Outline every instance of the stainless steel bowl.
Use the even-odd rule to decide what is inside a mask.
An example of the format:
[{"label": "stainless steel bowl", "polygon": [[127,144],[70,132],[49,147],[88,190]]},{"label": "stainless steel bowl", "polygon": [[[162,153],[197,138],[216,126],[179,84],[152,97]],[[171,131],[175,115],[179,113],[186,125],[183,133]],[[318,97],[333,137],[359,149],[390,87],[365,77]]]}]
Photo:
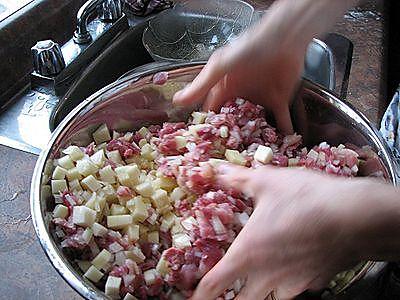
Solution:
[{"label": "stainless steel bowl", "polygon": [[[87,145],[91,140],[91,133],[100,124],[107,123],[110,128],[117,130],[125,130],[137,128],[143,125],[172,121],[185,120],[194,108],[179,108],[172,106],[171,99],[172,95],[195,77],[203,66],[193,63],[188,63],[169,66],[163,66],[132,74],[109,85],[88,98],[75,108],[60,124],[53,133],[47,149],[42,152],[37,162],[32,181],[30,198],[32,218],[37,235],[46,254],[55,268],[72,287],[84,297],[88,299],[103,299],[108,297],[83,277],[75,264],[70,259],[67,252],[60,249],[57,237],[53,234],[50,213],[54,207],[54,200],[51,195],[48,183],[52,159],[57,158],[60,150],[72,143],[80,145]],[[308,81],[304,81],[301,90],[293,105],[294,126],[299,133],[303,135],[306,144],[311,145],[324,141],[334,144],[350,142],[357,146],[369,145],[376,153],[361,170],[365,176],[379,172],[394,185],[398,185],[399,181],[398,165],[386,145],[373,125],[362,115],[328,91]],[[169,77],[168,83],[162,86],[152,84],[152,75],[160,71],[168,71]],[[367,272],[371,264],[367,264],[349,283],[359,279]]]}]

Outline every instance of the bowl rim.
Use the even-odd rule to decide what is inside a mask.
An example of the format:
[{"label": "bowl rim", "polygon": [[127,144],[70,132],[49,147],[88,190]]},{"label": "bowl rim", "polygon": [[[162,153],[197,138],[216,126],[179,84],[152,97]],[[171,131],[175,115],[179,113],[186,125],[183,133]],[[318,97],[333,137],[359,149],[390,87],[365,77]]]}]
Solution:
[{"label": "bowl rim", "polygon": [[[56,141],[61,134],[68,129],[76,115],[92,102],[101,101],[101,96],[108,91],[129,82],[133,83],[146,76],[152,75],[156,72],[178,70],[183,67],[192,70],[200,69],[204,66],[204,62],[187,62],[183,63],[170,64],[145,70],[138,73],[133,73],[104,87],[87,98],[72,110],[60,123],[54,131],[49,142],[48,147],[41,152],[35,166],[31,182],[30,197],[30,207],[33,225],[42,248],[53,266],[69,285],[83,297],[87,299],[110,299],[100,290],[85,282],[68,261],[64,257],[51,236],[46,227],[45,218],[42,214],[40,200],[42,185],[42,173]],[[398,163],[387,145],[377,130],[367,118],[350,104],[343,101],[332,92],[327,90],[323,87],[308,80],[303,78],[302,83],[304,87],[309,89],[331,102],[342,112],[347,112],[350,117],[354,118],[365,126],[369,133],[375,144],[379,145],[381,150],[379,154],[380,158],[386,162],[389,174],[393,185],[398,186],[400,180],[399,167]],[[372,266],[370,264],[362,269],[363,274]],[[346,285],[344,289],[350,285],[356,280],[352,280],[350,284]]]}]

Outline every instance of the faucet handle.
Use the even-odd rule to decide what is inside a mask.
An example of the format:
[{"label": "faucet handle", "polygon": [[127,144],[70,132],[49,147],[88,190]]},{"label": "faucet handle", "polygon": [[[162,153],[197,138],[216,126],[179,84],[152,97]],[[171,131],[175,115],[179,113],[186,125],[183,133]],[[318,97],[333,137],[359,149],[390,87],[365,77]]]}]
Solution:
[{"label": "faucet handle", "polygon": [[65,67],[65,62],[60,46],[56,43],[51,40],[45,40],[41,41],[38,41],[35,46],[32,47],[31,50],[33,61],[34,70],[39,74],[45,76],[56,75],[62,71]]},{"label": "faucet handle", "polygon": [[122,4],[121,0],[104,0],[99,4],[98,9],[98,14],[100,19],[105,22],[112,22],[118,20],[122,15]]}]

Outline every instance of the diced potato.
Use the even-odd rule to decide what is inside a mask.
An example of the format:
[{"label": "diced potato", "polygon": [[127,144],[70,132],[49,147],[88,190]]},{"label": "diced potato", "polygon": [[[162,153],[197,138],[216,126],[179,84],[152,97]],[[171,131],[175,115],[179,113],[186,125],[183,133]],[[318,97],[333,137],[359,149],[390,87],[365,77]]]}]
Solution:
[{"label": "diced potato", "polygon": [[106,282],[105,287],[105,294],[114,298],[115,297],[121,298],[119,296],[119,294],[120,288],[122,280],[121,277],[117,277],[111,276],[109,275]]},{"label": "diced potato", "polygon": [[190,231],[195,227],[193,226],[198,226],[198,222],[197,221],[194,217],[190,216],[191,217],[186,218],[182,220],[181,219],[181,224],[183,228],[189,231]]},{"label": "diced potato", "polygon": [[188,130],[190,134],[196,137],[198,136],[197,133],[197,131],[202,130],[200,129],[206,128],[210,126],[209,124],[195,124],[197,125],[192,125],[188,127]]},{"label": "diced potato", "polygon": [[177,183],[175,179],[173,178],[162,176],[158,177],[153,183],[154,188],[157,189],[161,188],[169,192],[173,190],[176,186],[177,188]]},{"label": "diced potato", "polygon": [[70,156],[69,155],[65,155],[57,160],[58,165],[64,168],[65,169],[70,169],[74,167],[75,166]]},{"label": "diced potato", "polygon": [[259,145],[254,155],[254,160],[255,160],[264,164],[267,164],[271,162],[273,158],[273,152],[271,148],[263,145]]},{"label": "diced potato", "polygon": [[78,260],[77,263],[80,269],[84,272],[85,272],[90,268],[91,264],[91,262],[89,261],[84,261]]},{"label": "diced potato", "polygon": [[157,208],[162,208],[168,205],[169,203],[169,201],[168,196],[166,191],[162,189],[155,190],[151,197],[152,201],[152,204]]},{"label": "diced potato", "polygon": [[53,194],[57,194],[66,190],[67,190],[67,184],[66,180],[51,180],[51,186],[52,192]]},{"label": "diced potato", "polygon": [[85,206],[91,209],[95,210],[95,205],[97,201],[97,193],[93,192],[95,193],[92,193],[90,198],[86,201]]},{"label": "diced potato", "polygon": [[[131,212],[133,212],[135,207],[135,198],[128,200],[125,205],[127,209]],[[137,196],[140,197],[142,196]]]},{"label": "diced potato", "polygon": [[179,233],[172,236],[172,243],[173,247],[177,248],[182,249],[189,247],[191,247],[191,243],[190,238],[187,234],[183,233]]},{"label": "diced potato", "polygon": [[101,278],[102,278],[104,274],[100,271],[94,266],[92,265],[84,274],[83,276],[95,283],[99,282]]},{"label": "diced potato", "polygon": [[173,235],[181,233],[184,233],[185,231],[180,222],[180,219],[178,218],[175,219],[175,223],[172,227],[171,230],[171,234]]},{"label": "diced potato", "polygon": [[196,111],[192,113],[193,120],[193,124],[200,124],[204,123],[207,116],[207,113],[203,112],[196,112]]},{"label": "diced potato", "polygon": [[141,249],[137,247],[133,247],[131,250],[125,251],[124,252],[127,258],[131,259],[137,263],[140,263],[144,261],[146,257],[145,256],[141,250]]},{"label": "diced potato", "polygon": [[102,188],[102,186],[100,182],[92,175],[90,175],[86,177],[81,181],[82,186],[87,188],[94,192]]},{"label": "diced potato", "polygon": [[161,223],[160,230],[164,232],[166,232],[174,225],[176,217],[176,215],[171,212],[169,212],[163,216],[163,219]]},{"label": "diced potato", "polygon": [[107,155],[108,159],[117,164],[122,165],[124,164],[122,160],[121,156],[118,150],[114,150],[114,151],[107,152]]},{"label": "diced potato", "polygon": [[82,177],[77,167],[73,167],[75,168],[72,168],[68,170],[67,171],[66,175],[68,180],[71,181],[76,179],[80,180]]},{"label": "diced potato", "polygon": [[299,161],[299,159],[297,158],[289,158],[288,161],[288,166],[290,167],[294,167],[298,165]]},{"label": "diced potato", "polygon": [[132,224],[133,220],[131,215],[118,215],[114,216],[107,216],[107,225],[109,228],[116,229],[120,229],[129,225]]},{"label": "diced potato", "polygon": [[111,206],[111,210],[110,211],[111,215],[121,215],[128,214],[128,212],[127,208],[121,205],[116,204],[112,204]]},{"label": "diced potato", "polygon": [[137,131],[143,138],[147,138],[145,137],[151,132],[147,129],[149,128],[143,127],[142,127]]},{"label": "diced potato", "polygon": [[127,293],[123,299],[124,300],[139,300],[137,298],[129,293]]},{"label": "diced potato", "polygon": [[86,228],[82,234],[82,239],[87,243],[89,243],[93,236],[93,232],[92,229],[88,228]]},{"label": "diced potato", "polygon": [[162,276],[164,276],[168,274],[169,273],[169,269],[167,260],[162,256],[161,257],[157,264],[156,269],[158,273]]},{"label": "diced potato", "polygon": [[186,193],[182,188],[176,186],[170,195],[171,200],[175,202],[182,200],[185,197]]},{"label": "diced potato", "polygon": [[94,174],[98,171],[98,167],[90,160],[85,158],[82,159],[77,161],[76,163],[76,167],[81,175],[86,176]]},{"label": "diced potato", "polygon": [[134,242],[138,240],[139,240],[139,225],[133,224],[126,226],[126,233],[130,242]]},{"label": "diced potato", "polygon": [[96,211],[89,208],[85,206],[74,206],[73,209],[73,220],[72,220],[74,224],[84,227],[88,227],[92,226],[95,221],[96,217]]},{"label": "diced potato", "polygon": [[99,173],[101,181],[106,182],[112,184],[116,182],[116,174],[115,172],[110,165],[109,165],[99,170]]},{"label": "diced potato", "polygon": [[148,209],[146,205],[143,201],[142,197],[135,197],[134,200],[135,205],[133,206],[135,207],[133,213],[132,212],[132,217],[135,222],[142,222],[146,220],[148,216]]},{"label": "diced potato", "polygon": [[221,126],[220,129],[220,137],[224,138],[228,138],[229,134],[229,130],[227,126]]},{"label": "diced potato", "polygon": [[91,156],[90,155],[90,160],[98,167],[102,167],[104,164],[106,158],[103,149],[100,150],[96,152]]},{"label": "diced potato", "polygon": [[70,190],[74,192],[75,191],[82,191],[82,188],[78,179],[74,179],[76,180],[69,181],[69,184]]},{"label": "diced potato", "polygon": [[106,151],[107,145],[107,144],[108,143],[104,142],[100,144],[99,143],[96,147],[96,150],[101,150]]},{"label": "diced potato", "polygon": [[103,237],[107,234],[108,230],[107,228],[102,225],[98,223],[94,223],[91,228],[92,228],[93,232],[94,235],[99,237]]},{"label": "diced potato", "polygon": [[153,160],[152,152],[154,151],[153,147],[149,144],[146,144],[142,146],[141,151],[141,156],[148,160]]},{"label": "diced potato", "polygon": [[153,225],[157,222],[158,216],[157,212],[154,212],[145,220],[152,225]]},{"label": "diced potato", "polygon": [[134,188],[138,183],[140,174],[140,171],[137,165],[131,165],[127,166],[122,166],[115,169],[119,182],[123,185]]},{"label": "diced potato", "polygon": [[226,159],[230,162],[234,164],[240,165],[242,166],[246,165],[247,162],[245,158],[241,155],[239,151],[236,150],[226,149],[225,154]]},{"label": "diced potato", "polygon": [[65,219],[68,215],[68,208],[65,206],[61,204],[58,204],[53,211],[53,217],[56,218],[60,218]]},{"label": "diced potato", "polygon": [[157,231],[152,231],[147,234],[147,238],[148,242],[155,243],[159,243],[159,232]]},{"label": "diced potato", "polygon": [[108,250],[104,249],[90,262],[99,270],[106,266],[106,264],[110,261],[112,256],[110,252]]},{"label": "diced potato", "polygon": [[72,145],[62,151],[64,154],[69,155],[72,160],[75,161],[82,159],[84,157],[84,153],[78,146]]},{"label": "diced potato", "polygon": [[146,285],[150,286],[150,285],[154,284],[158,276],[158,273],[156,269],[152,269],[148,270],[143,273],[144,277],[144,278]]},{"label": "diced potato", "polygon": [[52,177],[52,179],[59,180],[60,180],[64,179],[67,173],[67,170],[59,166],[56,166],[56,167],[53,172]]},{"label": "diced potato", "polygon": [[143,138],[143,139],[140,140],[138,144],[138,145],[141,149],[146,143],[147,145],[147,140]]},{"label": "diced potato", "polygon": [[96,197],[96,201],[94,206],[94,210],[98,213],[99,213],[98,217],[103,217],[100,214],[103,210],[106,204],[106,197],[105,199],[104,195],[99,195]]},{"label": "diced potato", "polygon": [[249,219],[249,215],[245,212],[241,212],[243,213],[235,213],[235,216],[240,224],[243,226],[246,224]]},{"label": "diced potato", "polygon": [[101,192],[103,192],[105,197],[108,202],[112,202],[117,200],[118,198],[116,192],[114,188],[111,184],[106,183],[104,187],[101,190]]},{"label": "diced potato", "polygon": [[98,144],[109,141],[111,138],[109,131],[106,124],[102,124],[92,135],[94,140],[96,144]]},{"label": "diced potato", "polygon": [[185,137],[183,136],[177,136],[175,137],[176,147],[177,149],[181,149],[186,147],[187,143],[187,141]]},{"label": "diced potato", "polygon": [[149,197],[152,195],[153,191],[153,187],[150,181],[146,181],[140,184],[135,187],[136,192],[145,197]]}]

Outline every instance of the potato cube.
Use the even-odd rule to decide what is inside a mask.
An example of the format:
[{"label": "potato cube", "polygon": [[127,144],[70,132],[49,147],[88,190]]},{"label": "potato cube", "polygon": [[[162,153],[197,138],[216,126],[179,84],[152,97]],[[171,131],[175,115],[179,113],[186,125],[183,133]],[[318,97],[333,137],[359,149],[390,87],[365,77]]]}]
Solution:
[{"label": "potato cube", "polygon": [[228,138],[229,134],[229,130],[227,126],[221,126],[220,129],[220,137],[224,138]]},{"label": "potato cube", "polygon": [[83,276],[95,283],[99,282],[101,278],[102,278],[104,274],[100,271],[94,266],[92,265],[84,274]]},{"label": "potato cube", "polygon": [[134,200],[135,205],[133,206],[135,207],[133,213],[132,212],[132,217],[135,222],[142,222],[146,220],[148,216],[148,208],[144,202],[143,201],[142,197],[135,197]]},{"label": "potato cube", "polygon": [[109,165],[99,170],[99,173],[101,181],[106,182],[112,184],[116,183],[116,174],[115,172],[110,165]]},{"label": "potato cube", "polygon": [[140,140],[138,144],[138,145],[141,149],[146,143],[147,145],[147,140],[143,138],[143,139]]},{"label": "potato cube", "polygon": [[153,183],[153,184],[156,189],[160,188],[170,192],[176,187],[177,187],[177,183],[175,179],[173,178],[162,176],[158,177]]},{"label": "potato cube", "polygon": [[66,180],[51,180],[51,186],[52,192],[53,194],[57,194],[61,192],[63,192],[68,189]]},{"label": "potato cube", "polygon": [[126,233],[130,242],[134,242],[138,240],[139,240],[139,225],[133,224],[127,226]]},{"label": "potato cube", "polygon": [[242,166],[246,165],[247,162],[245,158],[241,155],[239,151],[236,150],[226,149],[225,154],[226,159],[230,162],[234,164],[240,165]]},{"label": "potato cube", "polygon": [[92,260],[92,263],[96,268],[100,270],[100,269],[104,268],[111,259],[112,255],[111,254],[108,250],[104,249]]},{"label": "potato cube", "polygon": [[52,177],[52,179],[59,180],[60,180],[64,179],[67,173],[67,170],[59,166],[56,166],[56,167],[53,172]]},{"label": "potato cube", "polygon": [[78,260],[77,263],[80,269],[84,272],[85,272],[90,268],[91,264],[91,262],[89,261],[84,261]]},{"label": "potato cube", "polygon": [[80,226],[84,227],[88,227],[92,226],[95,221],[96,217],[96,211],[89,208],[85,206],[74,206],[73,209],[73,223]]},{"label": "potato cube", "polygon": [[94,192],[102,188],[102,186],[100,182],[92,175],[90,175],[86,177],[81,181],[82,186],[87,188]]},{"label": "potato cube", "polygon": [[131,259],[137,263],[140,263],[144,261],[146,257],[145,256],[141,250],[141,249],[137,247],[133,247],[133,248],[127,251],[124,251],[124,255],[125,254],[127,258]]},{"label": "potato cube", "polygon": [[147,138],[145,137],[151,132],[147,129],[149,128],[143,127],[142,127],[137,131],[143,138]]},{"label": "potato cube", "polygon": [[176,186],[170,195],[171,200],[175,202],[182,200],[185,197],[186,193],[182,188]]},{"label": "potato cube", "polygon": [[114,151],[107,152],[107,155],[108,159],[117,164],[122,165],[124,164],[122,160],[121,156],[118,150],[114,150]]},{"label": "potato cube", "polygon": [[147,234],[147,238],[148,242],[155,243],[159,243],[159,232],[157,231],[152,231]]},{"label": "potato cube", "polygon": [[88,244],[92,238],[93,237],[93,233],[92,229],[88,228],[86,228],[82,234],[82,239]]},{"label": "potato cube", "polygon": [[102,225],[98,223],[94,223],[91,228],[92,228],[93,232],[94,235],[99,237],[103,237],[107,234],[108,230],[107,228]]},{"label": "potato cube", "polygon": [[149,144],[145,144],[141,149],[141,156],[148,160],[153,160],[152,152],[154,151],[153,147]]},{"label": "potato cube", "polygon": [[171,234],[173,235],[181,233],[184,233],[185,231],[183,227],[180,222],[180,218],[176,218],[175,220],[175,224],[172,226],[171,230]]},{"label": "potato cube", "polygon": [[154,284],[158,276],[158,273],[156,269],[152,269],[148,270],[143,273],[144,277],[144,278],[146,285],[150,286],[150,285]]},{"label": "potato cube", "polygon": [[188,132],[192,135],[196,137],[198,136],[196,132],[200,130],[208,127],[212,125],[206,124],[195,124],[197,125],[192,125],[188,127]]},{"label": "potato cube", "polygon": [[98,167],[90,160],[86,158],[84,158],[82,159],[77,161],[76,163],[76,167],[81,175],[85,176],[85,177],[89,175],[94,174],[98,171]]},{"label": "potato cube", "polygon": [[299,158],[289,158],[288,161],[288,166],[290,167],[294,167],[298,166],[299,162]]},{"label": "potato cube", "polygon": [[76,180],[69,181],[69,186],[71,191],[75,192],[78,191],[82,191],[82,188],[78,179],[74,179]]},{"label": "potato cube", "polygon": [[90,160],[98,167],[102,167],[104,164],[106,158],[105,157],[104,150],[102,149],[96,152],[91,156],[90,155]]},{"label": "potato cube", "polygon": [[72,160],[75,161],[82,159],[84,157],[84,153],[78,146],[72,145],[62,151],[64,154],[69,155]]},{"label": "potato cube", "polygon": [[128,186],[133,188],[138,184],[140,173],[140,171],[137,165],[130,165],[128,166],[122,166],[115,169],[119,182],[123,185]]},{"label": "potato cube", "polygon": [[116,204],[112,204],[111,206],[111,210],[110,211],[111,215],[123,215],[128,213],[128,210],[124,206]]},{"label": "potato cube", "polygon": [[92,135],[94,140],[96,144],[100,144],[107,141],[111,140],[111,137],[108,129],[106,124],[102,124]]},{"label": "potato cube", "polygon": [[67,171],[66,176],[69,181],[75,180],[76,179],[80,180],[82,177],[77,167],[73,167],[75,168],[72,168],[68,170]]},{"label": "potato cube", "polygon": [[120,298],[119,295],[121,283],[122,280],[121,277],[108,276],[105,286],[105,294],[112,297],[113,298],[118,297],[116,298]]},{"label": "potato cube", "polygon": [[116,229],[120,229],[129,225],[132,224],[133,220],[131,215],[117,215],[113,216],[107,216],[107,225],[109,228]]},{"label": "potato cube", "polygon": [[207,116],[207,113],[203,112],[196,112],[196,111],[192,113],[193,120],[193,124],[200,124],[204,123]]},{"label": "potato cube", "polygon": [[124,300],[139,300],[137,298],[129,293],[127,293],[123,299]]},{"label": "potato cube", "polygon": [[65,169],[70,169],[74,167],[75,166],[70,156],[69,155],[65,155],[57,160],[58,165],[64,168]]},{"label": "potato cube", "polygon": [[157,264],[156,269],[158,273],[162,276],[164,276],[168,274],[169,272],[168,262],[162,255],[161,257]]},{"label": "potato cube", "polygon": [[179,233],[172,236],[172,243],[173,247],[181,249],[184,249],[188,247],[191,247],[191,243],[190,238],[187,234],[183,233]]},{"label": "potato cube", "polygon": [[185,137],[183,136],[176,136],[175,138],[176,148],[179,149],[185,148],[187,144],[187,141]]},{"label": "potato cube", "polygon": [[198,226],[198,222],[197,221],[194,217],[190,216],[191,217],[186,218],[182,220],[181,219],[181,224],[183,228],[189,231],[190,231],[196,226]]},{"label": "potato cube", "polygon": [[170,212],[169,212],[163,216],[163,219],[161,223],[160,230],[164,232],[166,232],[174,225],[176,217],[176,215]]},{"label": "potato cube", "polygon": [[61,204],[58,204],[53,211],[53,217],[56,218],[60,218],[65,219],[68,215],[68,208],[65,206]]},{"label": "potato cube", "polygon": [[146,181],[140,184],[135,187],[136,192],[145,197],[149,197],[152,195],[153,191],[153,187],[150,181]]},{"label": "potato cube", "polygon": [[271,162],[273,158],[273,152],[271,148],[263,145],[259,145],[254,155],[254,160],[255,160],[264,164],[267,164]]},{"label": "potato cube", "polygon": [[168,196],[166,191],[162,189],[159,189],[155,191],[154,192],[151,196],[152,204],[157,208],[162,208],[168,205],[169,203],[169,201]]}]

